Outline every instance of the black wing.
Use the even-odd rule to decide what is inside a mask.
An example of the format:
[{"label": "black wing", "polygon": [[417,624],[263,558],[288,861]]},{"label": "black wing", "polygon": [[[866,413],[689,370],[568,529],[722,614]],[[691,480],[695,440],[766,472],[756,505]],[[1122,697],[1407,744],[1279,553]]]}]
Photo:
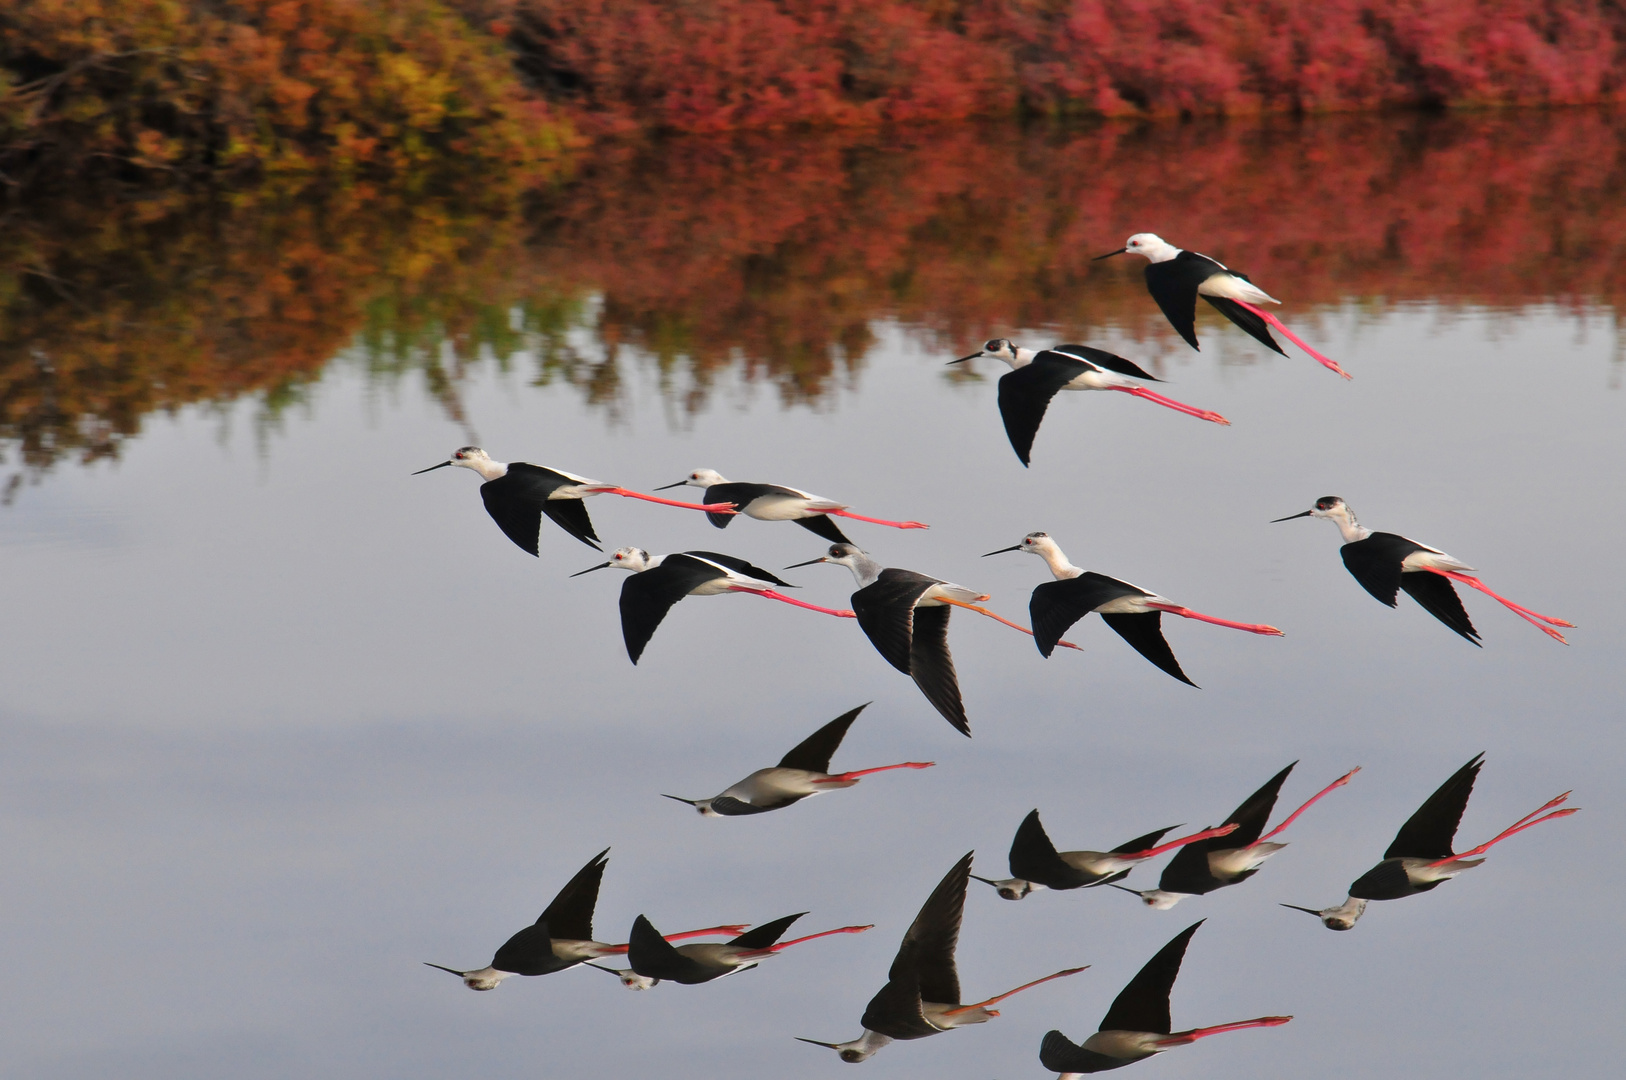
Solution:
[{"label": "black wing", "polygon": [[1157,845],[1163,836],[1176,827],[1166,827],[1133,839],[1112,849],[1109,853],[1118,854],[1128,854],[1149,849]]},{"label": "black wing", "polygon": [[1221,825],[1235,823],[1239,826],[1233,833],[1201,841],[1187,847],[1207,845],[1207,850],[1219,850],[1243,847],[1256,841],[1262,834],[1284,782],[1296,765],[1295,761],[1275,775],[1245,800]]},{"label": "black wing", "polygon": [[1451,856],[1453,840],[1483,762],[1483,753],[1479,753],[1458,770],[1434,792],[1403,826],[1385,853],[1385,859],[1400,857],[1439,859]]},{"label": "black wing", "polygon": [[547,925],[540,921],[515,934],[497,950],[490,966],[500,971],[510,972],[522,976],[538,976],[561,970],[572,965],[559,960],[552,951],[552,939]]},{"label": "black wing", "polygon": [[799,800],[800,796],[768,806],[757,806],[729,796],[720,796],[709,801],[712,811],[722,816],[743,816],[765,812],[781,808]]},{"label": "black wing", "polygon": [[939,581],[907,570],[888,568],[883,570],[876,581],[852,594],[851,601],[859,624],[879,653],[898,670],[906,674],[911,672],[911,648],[915,611],[914,604],[927,589]]},{"label": "black wing", "polygon": [[910,674],[926,698],[955,729],[969,738],[969,722],[965,713],[955,670],[947,641],[947,633],[952,607],[945,605],[913,608],[913,631],[910,643]]},{"label": "black wing", "polygon": [[818,513],[808,517],[793,519],[795,523],[815,534],[833,543],[852,544],[851,540],[844,534],[829,515],[824,513]]},{"label": "black wing", "polygon": [[1450,579],[1436,573],[1425,571],[1408,571],[1401,575],[1400,586],[1430,614],[1471,643],[1480,646],[1478,636]]},{"label": "black wing", "polygon": [[734,518],[742,513],[752,497],[738,489],[753,489],[761,486],[741,483],[714,484],[705,489],[702,501],[704,504],[733,503],[737,513],[731,514],[707,513],[707,520],[718,529],[726,528]]},{"label": "black wing", "polygon": [[[1268,348],[1282,355],[1286,355],[1284,351],[1271,335],[1268,323],[1256,313],[1229,299],[1204,295],[1201,297],[1235,324]],[[1236,274],[1246,280],[1245,275]]]},{"label": "black wing", "polygon": [[1040,1060],[1043,1067],[1056,1073],[1092,1073],[1111,1070],[1130,1063],[1130,1060],[1113,1057],[1085,1049],[1074,1043],[1058,1030],[1050,1030],[1043,1038],[1040,1049]]},{"label": "black wing", "polygon": [[636,664],[649,641],[671,607],[701,584],[725,576],[721,570],[704,562],[678,554],[667,557],[655,568],[632,574],[623,584],[619,603],[625,644],[630,659]]},{"label": "black wing", "polygon": [[592,921],[609,848],[606,848],[587,863],[557,894],[537,921],[550,927],[553,936],[567,940],[593,940]]},{"label": "black wing", "polygon": [[766,949],[776,944],[785,931],[807,912],[802,912],[783,917],[755,927],[728,941],[729,945],[749,949]]},{"label": "black wing", "polygon": [[1102,613],[1105,623],[1145,658],[1169,675],[1191,686],[1197,685],[1185,675],[1161,631],[1161,610],[1142,613]]},{"label": "black wing", "polygon": [[635,920],[629,938],[628,961],[633,972],[646,977],[690,984],[707,981],[722,973],[680,952],[662,937],[645,916],[639,915]]},{"label": "black wing", "polygon": [[598,550],[598,541],[583,501],[578,498],[550,500],[548,496],[558,488],[575,484],[574,480],[548,469],[522,462],[509,464],[507,475],[481,484],[481,495],[488,513],[510,539],[533,556],[539,554],[540,516],[545,513],[570,535]]},{"label": "black wing", "polygon": [[1042,884],[1051,889],[1068,889],[1081,887],[1097,880],[1098,876],[1075,868],[1063,860],[1042,826],[1037,808],[1023,819],[1016,833],[1009,855],[1010,872],[1013,877]]},{"label": "black wing", "polygon": [[1154,955],[1117,997],[1103,1019],[1099,1029],[1167,1034],[1172,1031],[1169,998],[1189,942],[1203,920],[1199,920],[1176,936]]},{"label": "black wing", "polygon": [[956,1005],[960,1003],[960,989],[955,961],[955,954],[973,856],[969,851],[944,877],[929,896],[906,933],[889,971],[889,981],[917,984],[920,998],[939,1004]]},{"label": "black wing", "polygon": [[1363,540],[1343,545],[1340,552],[1347,569],[1366,590],[1377,599],[1395,608],[1403,574],[1403,560],[1412,553],[1427,550],[1425,547],[1397,534],[1378,532]]},{"label": "black wing", "polygon": [[1078,376],[1092,369],[1090,365],[1079,359],[1051,351],[1045,351],[1038,354],[1034,361],[1001,377],[998,383],[998,404],[1010,443],[1025,467],[1029,464],[1031,447],[1051,399],[1068,383]]},{"label": "black wing", "polygon": [[1100,349],[1078,344],[1064,344],[1053,346],[1050,352],[1060,353],[1082,359],[1098,367],[1121,374],[1154,382],[1161,381],[1132,362],[1125,358]]},{"label": "black wing", "polygon": [[869,703],[866,703],[843,714],[823,726],[792,749],[778,762],[778,767],[798,769],[820,773],[828,773],[830,761],[853,722]]},{"label": "black wing", "polygon": [[1383,861],[1356,880],[1349,888],[1349,895],[1354,898],[1370,900],[1387,900],[1403,898],[1435,887],[1439,881],[1416,886],[1410,881],[1400,858],[1386,857]]},{"label": "black wing", "polygon": [[1124,596],[1147,595],[1144,591],[1121,581],[1092,572],[1086,572],[1072,579],[1042,583],[1034,589],[1030,599],[1030,616],[1035,642],[1042,655],[1050,657],[1062,635],[1077,621],[1107,602]]},{"label": "black wing", "polygon": [[784,581],[768,571],[739,558],[714,552],[696,550],[682,553],[695,558],[708,560],[735,572],[752,578],[786,587],[797,587]]},{"label": "black wing", "polygon": [[922,1038],[938,1033],[939,1029],[926,1020],[922,1004],[922,997],[917,978],[912,970],[898,978],[890,979],[868,1004],[861,1018],[861,1024],[866,1029],[896,1040],[904,1041]]},{"label": "black wing", "polygon": [[1212,261],[1183,250],[1175,259],[1159,263],[1149,263],[1145,269],[1145,278],[1148,290],[1172,326],[1193,349],[1199,348],[1195,330],[1195,307],[1199,284],[1213,272]]}]

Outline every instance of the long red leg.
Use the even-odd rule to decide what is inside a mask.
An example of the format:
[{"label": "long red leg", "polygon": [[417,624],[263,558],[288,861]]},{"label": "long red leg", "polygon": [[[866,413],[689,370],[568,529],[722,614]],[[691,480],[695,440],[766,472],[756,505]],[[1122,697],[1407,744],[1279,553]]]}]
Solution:
[{"label": "long red leg", "polygon": [[766,948],[749,951],[741,955],[748,956],[764,956],[771,955],[797,944],[836,934],[855,933],[860,933],[872,928],[874,924],[851,926],[838,928],[779,943]]},{"label": "long red leg", "polygon": [[921,769],[934,766],[935,762],[907,762],[903,763],[836,774],[824,777],[815,778],[812,783],[833,783],[856,779],[863,776],[886,771],[905,768],[914,769]]},{"label": "long red leg", "polygon": [[1268,1016],[1255,1019],[1174,1033],[1163,1039],[1156,1040],[1159,1046],[1170,1046],[1187,1044],[1208,1036],[1233,1031],[1260,1027],[1279,1026],[1292,1020],[1293,1016]]},{"label": "long red leg", "polygon": [[1575,624],[1561,619],[1540,614],[1513,602],[1489,589],[1478,578],[1457,572],[1432,568],[1427,568],[1435,573],[1466,585],[1495,599],[1527,621],[1535,625],[1545,633],[1563,643],[1568,644],[1567,639],[1559,632],[1550,628],[1552,626],[1575,628]]},{"label": "long red leg", "polygon": [[[975,611],[1010,627],[1032,636],[1033,632],[1029,629],[1020,625],[976,604],[943,598],[941,602]],[[1081,651],[1081,647],[1068,641],[1062,640],[1057,643],[1062,646]]]},{"label": "long red leg", "polygon": [[584,489],[595,494],[611,494],[638,499],[675,507],[698,510],[709,513],[726,515],[738,513],[733,503],[698,504],[673,500],[642,493],[619,487],[601,487]]},{"label": "long red leg", "polygon": [[1537,816],[1566,801],[1571,792],[1566,792],[1543,805],[1488,841],[1470,850],[1431,862],[1429,866],[1438,866],[1456,860],[1481,854],[1497,843],[1533,826],[1578,812],[1578,808],[1569,808],[1556,810],[1544,816]]},{"label": "long red leg", "polygon": [[1191,609],[1176,605],[1152,603],[1148,605],[1158,610],[1186,618],[1250,632],[1255,634],[1275,636],[1286,636],[1283,632],[1272,626],[1265,624],[1249,624],[1222,619],[1197,612]]},{"label": "long red leg", "polygon": [[1313,804],[1331,791],[1348,783],[1355,774],[1361,771],[1361,767],[1357,766],[1329,785],[1303,804],[1276,827],[1265,834],[1247,847],[1255,846],[1280,833],[1288,827]]},{"label": "long red leg", "polygon": [[995,1004],[1022,991],[1053,980],[1072,975],[1087,969],[1088,965],[1063,970],[1022,985],[1004,993],[980,1002],[963,1005],[951,1010],[947,1010],[944,1015],[953,1015]]},{"label": "long red leg", "polygon": [[[698,937],[717,936],[735,937],[744,932],[750,924],[733,924],[665,935],[663,939],[669,942]],[[624,955],[629,951],[629,944],[620,944],[609,948],[606,955]]]},{"label": "long red leg", "polygon": [[1310,346],[1285,326],[1276,316],[1253,305],[1239,300],[1233,300],[1240,306],[1252,312],[1264,320],[1326,367],[1348,380],[1353,378],[1335,362]]},{"label": "long red leg", "polygon": [[844,510],[827,510],[822,512],[828,515],[844,517],[901,529],[926,529],[931,527],[927,524],[914,521],[899,522],[875,518],[857,514]]},{"label": "long red leg", "polygon": [[824,607],[795,599],[779,593],[771,589],[756,589],[743,586],[732,586],[731,591],[749,593],[804,608],[839,617],[856,618],[856,613],[849,609],[835,609]]},{"label": "long red leg", "polygon": [[1112,387],[1111,389],[1122,391],[1156,403],[1188,415],[1230,427],[1230,421],[1217,412],[1202,410],[1167,397],[1144,387]]},{"label": "long red leg", "polygon": [[1146,850],[1118,855],[1119,858],[1140,860],[1152,858],[1161,853],[1201,840],[1230,834],[1238,828],[1236,822],[1219,827],[1205,829],[1197,833],[1168,842]]}]

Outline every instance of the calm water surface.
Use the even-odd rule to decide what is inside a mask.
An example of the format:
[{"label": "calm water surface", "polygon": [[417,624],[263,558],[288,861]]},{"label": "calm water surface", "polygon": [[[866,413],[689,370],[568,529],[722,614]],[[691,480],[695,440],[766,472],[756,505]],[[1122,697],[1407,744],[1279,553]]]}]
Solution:
[{"label": "calm water surface", "polygon": [[[12,233],[0,405],[11,501],[0,513],[0,784],[9,1068],[26,1077],[842,1076],[846,1065],[791,1038],[850,1039],[920,901],[966,849],[997,877],[1017,822],[1036,806],[1061,847],[1108,846],[1166,823],[1211,824],[1292,759],[1281,813],[1357,763],[1365,771],[1294,825],[1291,846],[1248,883],[1156,913],[1106,889],[1004,902],[973,882],[958,955],[973,999],[1075,963],[1091,970],[1011,1000],[992,1024],[884,1050],[865,1076],[1037,1077],[1042,1032],[1089,1033],[1128,977],[1171,935],[1205,917],[1172,1000],[1177,1027],[1293,1012],[1290,1026],[1214,1039],[1138,1067],[1165,1077],[1374,1076],[1410,1060],[1434,1077],[1614,1076],[1622,1053],[1621,788],[1621,625],[1623,178],[1615,119],[1581,114],[1049,133],[941,129],[877,146],[852,137],[737,144],[677,143],[604,157],[532,204],[176,206],[41,210]],[[977,557],[1044,528],[1077,562],[1222,616],[1282,626],[1280,641],[1169,619],[1168,638],[1201,691],[1168,680],[1093,619],[1069,635],[1087,650],[1043,661],[1019,634],[961,613],[950,633],[975,740],[957,736],[847,622],[743,597],[680,604],[634,669],[620,646],[613,574],[566,577],[603,558],[547,525],[535,561],[500,536],[462,471],[408,476],[466,442],[646,490],[700,466],[823,492],[874,516],[931,521],[930,532],[849,528],[879,559],[978,587],[1016,617],[1044,569],[1035,559]],[[595,929],[617,941],[640,912],[668,930],[809,911],[807,932],[855,922],[875,930],[801,946],[736,979],[638,994],[582,969],[472,994],[419,961],[476,967],[602,847],[612,847]],[[1488,759],[1459,837],[1470,847],[1566,788],[1584,813],[1508,841],[1481,869],[1333,935],[1276,903],[1333,904],[1437,783],[1480,749]],[[1335,492],[1369,524],[1440,546],[1478,567],[1493,589],[1579,624],[1565,649],[1477,593],[1465,600],[1486,644],[1474,650],[1414,606],[1384,609],[1347,577],[1326,523],[1266,524]],[[1055,404],[1024,471],[999,428],[992,366],[956,377],[942,365],[996,334],[1035,344],[1082,339],[1132,356],[1235,426],[1207,425],[1120,395],[1071,395]],[[1204,313],[1200,355],[1169,335],[1132,267],[1087,262],[1143,227],[1228,260],[1284,299],[1283,318],[1356,375],[1347,385],[1300,353],[1278,358]],[[706,821],[658,795],[716,793],[845,709],[872,699],[835,763],[938,762],[757,819]],[[588,504],[606,546],[711,547],[776,568],[820,553],[804,530],[743,519],[719,534],[698,515],[604,496]],[[850,575],[819,565],[786,573],[815,603],[845,605]]]}]

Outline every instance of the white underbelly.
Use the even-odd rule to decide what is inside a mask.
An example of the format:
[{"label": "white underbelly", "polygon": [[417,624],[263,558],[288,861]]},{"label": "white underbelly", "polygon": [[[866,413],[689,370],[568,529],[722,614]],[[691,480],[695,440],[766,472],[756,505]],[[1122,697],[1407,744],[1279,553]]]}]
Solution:
[{"label": "white underbelly", "polygon": [[1433,550],[1414,551],[1402,560],[1402,571],[1424,571],[1432,569],[1447,570],[1459,572],[1472,572],[1474,568],[1463,563],[1446,553]]},{"label": "white underbelly", "polygon": [[1199,285],[1198,292],[1203,295],[1246,302],[1253,304],[1267,303],[1276,304],[1280,302],[1249,282],[1229,272],[1217,272],[1209,277]]}]

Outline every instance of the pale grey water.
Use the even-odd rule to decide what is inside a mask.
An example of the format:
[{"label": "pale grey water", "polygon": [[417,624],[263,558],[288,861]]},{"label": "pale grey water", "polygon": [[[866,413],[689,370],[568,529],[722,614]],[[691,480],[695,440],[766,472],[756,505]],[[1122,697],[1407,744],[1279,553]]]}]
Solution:
[{"label": "pale grey water", "polygon": [[[1350,307],[1290,321],[1356,376],[1346,385],[1301,354],[1271,358],[1205,316],[1206,353],[1166,352],[1171,395],[1229,416],[1228,430],[1115,394],[1069,395],[1055,404],[1024,472],[999,427],[992,380],[958,387],[910,329],[883,323],[865,368],[819,409],[784,408],[768,386],[728,385],[695,417],[675,413],[648,377],[634,384],[614,425],[570,390],[478,368],[462,389],[471,426],[495,458],[548,464],[646,490],[702,465],[843,498],[864,514],[931,521],[928,533],[851,523],[850,534],[881,559],[992,592],[995,611],[1021,618],[1039,561],[978,555],[1045,528],[1078,564],[1139,583],[1204,612],[1283,627],[1282,641],[1171,619],[1167,635],[1200,692],[1167,679],[1093,619],[1070,634],[1088,650],[1043,661],[1018,634],[962,611],[950,631],[975,740],[957,736],[847,622],[745,597],[690,600],[674,610],[635,669],[621,649],[612,573],[566,578],[602,558],[546,524],[540,561],[519,553],[483,514],[475,478],[456,470],[409,477],[467,439],[415,385],[384,393],[341,359],[280,429],[257,442],[251,404],[151,421],[116,465],[59,470],[0,514],[0,746],[7,1072],[26,1077],[842,1076],[848,1066],[791,1038],[851,1039],[914,910],[957,857],[975,847],[979,872],[999,877],[1015,824],[1036,806],[1061,847],[1107,846],[1164,824],[1213,824],[1282,765],[1299,758],[1274,820],[1354,764],[1365,770],[1294,825],[1287,848],[1250,882],[1155,913],[1108,889],[1004,902],[973,882],[960,946],[962,981],[973,999],[1079,962],[1091,970],[1012,999],[993,1023],[883,1050],[860,1076],[1039,1077],[1038,1038],[1053,1026],[1081,1039],[1138,966],[1179,929],[1205,916],[1173,998],[1177,1027],[1292,1012],[1289,1026],[1219,1037],[1136,1066],[1140,1077],[1616,1076],[1622,1052],[1620,656],[1623,415],[1618,341],[1610,312]],[[873,932],[810,943],[722,983],[634,993],[582,969],[473,994],[419,961],[476,967],[601,847],[613,847],[595,927],[615,941],[641,911],[667,931],[809,910],[803,932],[873,921]],[[1565,788],[1584,812],[1498,846],[1485,866],[1425,896],[1374,906],[1351,934],[1332,934],[1276,903],[1333,904],[1438,782],[1480,749],[1488,758],[1458,842],[1476,844]],[[1493,589],[1578,624],[1566,649],[1477,593],[1465,600],[1486,644],[1474,650],[1409,602],[1388,611],[1347,576],[1327,523],[1265,524],[1330,492],[1346,497],[1365,523],[1441,547],[1478,567]],[[779,755],[826,719],[872,699],[835,761],[848,769],[920,758],[939,762],[754,819],[705,821],[657,794],[709,795]],[[588,504],[607,547],[717,548],[774,568],[815,556],[822,544],[795,526],[742,520],[719,534],[697,514],[602,496]],[[812,567],[787,573],[810,601],[842,606],[853,585],[845,569]],[[1129,879],[1151,888],[1163,859]]]}]

